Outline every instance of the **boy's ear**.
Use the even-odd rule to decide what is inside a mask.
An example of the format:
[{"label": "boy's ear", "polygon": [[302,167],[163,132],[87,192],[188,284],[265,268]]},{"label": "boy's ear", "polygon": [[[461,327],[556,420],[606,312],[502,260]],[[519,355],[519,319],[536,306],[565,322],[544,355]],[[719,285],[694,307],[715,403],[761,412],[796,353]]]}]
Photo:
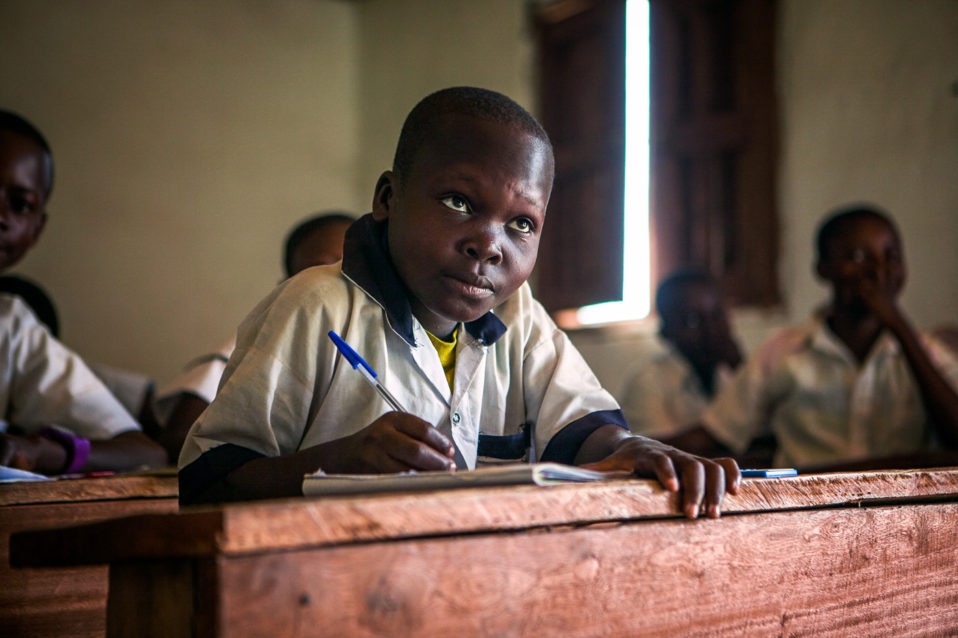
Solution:
[{"label": "boy's ear", "polygon": [[392,170],[383,172],[379,178],[376,185],[372,206],[373,218],[378,221],[382,221],[388,218],[392,210],[396,193],[396,175]]}]

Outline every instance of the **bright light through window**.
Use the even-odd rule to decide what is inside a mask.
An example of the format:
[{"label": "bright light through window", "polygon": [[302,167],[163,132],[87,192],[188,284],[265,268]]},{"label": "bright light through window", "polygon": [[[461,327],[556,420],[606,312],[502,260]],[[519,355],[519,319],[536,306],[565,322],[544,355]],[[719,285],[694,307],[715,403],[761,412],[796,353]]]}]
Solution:
[{"label": "bright light through window", "polygon": [[650,74],[649,69],[649,0],[626,0],[626,131],[623,254],[623,283],[622,300],[588,306],[579,309],[577,314],[578,322],[585,325],[609,322],[641,319],[649,314],[651,294],[650,287],[649,186],[649,101]]}]

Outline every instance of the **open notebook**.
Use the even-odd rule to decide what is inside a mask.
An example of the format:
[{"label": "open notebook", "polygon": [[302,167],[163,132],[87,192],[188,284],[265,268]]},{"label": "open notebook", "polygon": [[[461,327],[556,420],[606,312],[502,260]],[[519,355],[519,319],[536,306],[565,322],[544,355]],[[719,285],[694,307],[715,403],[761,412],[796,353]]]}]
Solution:
[{"label": "open notebook", "polygon": [[474,470],[462,470],[455,472],[407,472],[396,474],[357,475],[353,474],[327,474],[321,471],[306,476],[303,483],[303,494],[307,496],[362,494],[390,492],[435,490],[489,486],[520,485],[524,484],[545,486],[571,482],[593,481],[624,475],[620,473],[604,473],[556,463],[518,463],[484,467]]}]

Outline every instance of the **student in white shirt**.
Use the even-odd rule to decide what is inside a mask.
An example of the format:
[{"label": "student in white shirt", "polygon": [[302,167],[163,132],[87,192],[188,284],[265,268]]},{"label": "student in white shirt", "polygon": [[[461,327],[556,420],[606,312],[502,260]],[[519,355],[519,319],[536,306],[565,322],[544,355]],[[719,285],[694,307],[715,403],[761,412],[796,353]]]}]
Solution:
[{"label": "student in white shirt", "polygon": [[[310,269],[284,283],[253,310],[238,330],[237,348],[228,365],[218,395],[190,431],[180,458],[180,502],[301,495],[303,475],[320,469],[346,473],[445,470],[474,468],[484,435],[512,439],[531,426],[529,458],[579,464],[602,470],[626,470],[657,478],[670,490],[683,489],[682,508],[687,516],[718,516],[724,492],[737,490],[741,475],[732,459],[707,460],[629,433],[617,404],[599,384],[580,355],[532,296],[525,282],[534,266],[555,166],[548,136],[532,116],[510,99],[492,91],[457,86],[427,96],[409,114],[400,137],[393,168],[379,177],[370,214],[348,229],[343,264]],[[326,334],[334,329],[365,358],[409,412],[392,411],[340,356]],[[456,345],[444,362],[429,336]]]},{"label": "student in white shirt", "polygon": [[[0,419],[6,426],[0,434],[0,465],[47,474],[133,469],[145,466],[163,466],[167,458],[162,449],[142,433],[137,423],[77,355],[58,342],[19,298],[0,294]],[[23,118],[8,111],[0,111],[0,273],[19,261],[37,242],[47,220],[46,205],[53,187],[53,162],[49,145],[39,131]]]}]

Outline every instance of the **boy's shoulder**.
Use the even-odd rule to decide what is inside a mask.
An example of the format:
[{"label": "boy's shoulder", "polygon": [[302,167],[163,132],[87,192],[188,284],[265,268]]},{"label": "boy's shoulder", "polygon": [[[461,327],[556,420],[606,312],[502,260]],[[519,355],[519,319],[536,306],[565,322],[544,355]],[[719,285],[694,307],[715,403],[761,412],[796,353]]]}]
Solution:
[{"label": "boy's shoulder", "polygon": [[785,326],[779,329],[763,342],[753,356],[757,364],[766,375],[770,374],[784,359],[808,348],[814,336],[821,328],[821,324],[815,320],[810,320],[804,323]]},{"label": "boy's shoulder", "polygon": [[0,319],[2,319],[4,324],[4,332],[15,333],[21,332],[28,327],[35,324],[39,324],[39,320],[27,304],[18,296],[5,293],[0,293]]}]

